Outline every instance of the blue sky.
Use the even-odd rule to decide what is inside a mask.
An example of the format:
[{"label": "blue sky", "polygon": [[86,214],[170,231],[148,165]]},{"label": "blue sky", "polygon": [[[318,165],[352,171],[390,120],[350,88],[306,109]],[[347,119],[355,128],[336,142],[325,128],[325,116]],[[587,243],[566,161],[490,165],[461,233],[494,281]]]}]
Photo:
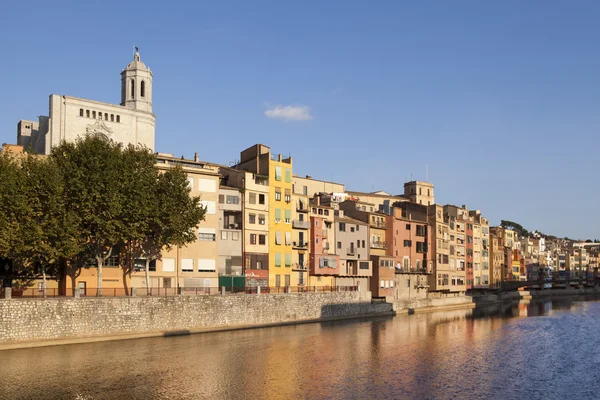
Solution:
[{"label": "blue sky", "polygon": [[7,2],[0,14],[0,142],[15,143],[18,119],[33,119],[48,112],[48,94],[57,93],[114,103],[120,102],[120,72],[131,59],[133,42],[140,48],[141,58],[154,72],[153,108],[157,117],[156,150],[191,157],[197,151],[203,160],[224,163],[238,159],[240,151],[257,142],[269,145],[274,152],[293,155],[295,173],[346,183],[349,190],[402,192],[405,177],[425,180],[426,163],[436,190],[436,201],[481,209],[494,225],[507,218],[527,227],[562,236],[600,238],[600,215],[596,211],[600,192],[597,176],[600,112],[599,1],[457,1],[347,1],[283,2],[279,1],[149,2]]}]

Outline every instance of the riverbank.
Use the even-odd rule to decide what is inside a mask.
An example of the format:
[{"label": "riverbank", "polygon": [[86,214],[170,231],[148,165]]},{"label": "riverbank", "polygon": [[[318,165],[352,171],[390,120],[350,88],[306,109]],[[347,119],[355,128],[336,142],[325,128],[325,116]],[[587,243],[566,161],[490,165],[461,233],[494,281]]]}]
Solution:
[{"label": "riverbank", "polygon": [[570,288],[568,289],[552,289],[508,292],[499,294],[492,294],[473,296],[463,296],[395,301],[393,305],[394,311],[399,315],[405,314],[448,311],[462,309],[469,309],[497,304],[527,300],[546,298],[552,298],[570,296],[593,295],[600,295],[600,288],[590,288],[574,289]]},{"label": "riverbank", "polygon": [[0,350],[8,349],[152,337],[184,335],[199,333],[299,324],[344,319],[380,316],[393,316],[394,312],[390,303],[372,303],[370,292],[336,292],[332,293],[306,293],[210,296],[181,296],[134,298],[89,298],[81,299],[65,298],[37,300],[0,300]]},{"label": "riverbank", "polygon": [[357,292],[283,294],[208,296],[184,296],[137,298],[88,298],[82,299],[64,298],[40,300],[0,300],[0,350],[156,337],[163,337],[313,323],[336,320],[446,311],[484,307],[496,304],[536,299],[588,295],[600,295],[600,289],[595,288],[579,289],[557,289],[522,291],[475,296],[463,296],[401,300],[391,303],[371,302],[370,292],[363,293]]}]

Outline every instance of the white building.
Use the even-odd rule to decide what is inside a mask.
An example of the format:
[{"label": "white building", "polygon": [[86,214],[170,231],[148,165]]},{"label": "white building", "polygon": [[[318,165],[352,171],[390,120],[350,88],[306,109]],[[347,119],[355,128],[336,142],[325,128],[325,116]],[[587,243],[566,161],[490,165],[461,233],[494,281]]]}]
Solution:
[{"label": "white building", "polygon": [[49,101],[49,116],[40,116],[38,122],[25,120],[19,121],[17,129],[17,144],[26,147],[32,147],[35,152],[42,154],[49,154],[52,148],[58,145],[62,141],[73,141],[79,136],[86,134],[99,135],[125,145],[129,144],[142,145],[154,151],[155,129],[155,116],[152,112],[152,72],[140,59],[137,48],[133,60],[121,73],[121,101],[120,105],[106,103],[63,95],[51,94]]}]

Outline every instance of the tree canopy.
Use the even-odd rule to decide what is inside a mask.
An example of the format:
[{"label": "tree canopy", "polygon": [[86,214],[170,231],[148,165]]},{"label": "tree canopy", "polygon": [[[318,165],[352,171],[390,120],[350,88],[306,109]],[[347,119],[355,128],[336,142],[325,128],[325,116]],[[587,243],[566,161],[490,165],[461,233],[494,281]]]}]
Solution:
[{"label": "tree canopy", "polygon": [[501,220],[501,227],[514,230],[520,236],[525,237],[529,236],[529,232],[519,224],[518,223],[506,220]]},{"label": "tree canopy", "polygon": [[[162,171],[157,167],[156,156],[148,149],[131,145],[124,148],[117,143],[92,136],[85,136],[73,142],[63,142],[47,157],[26,153],[17,155],[4,151],[0,152],[0,257],[19,261],[23,274],[34,275],[36,267],[42,266],[55,277],[65,272],[76,277],[80,268],[98,267],[98,289],[101,294],[103,265],[111,255],[120,256],[124,277],[131,272],[135,258],[158,259],[163,248],[181,246],[196,240],[195,228],[204,218],[206,209],[200,206],[200,197],[191,197],[186,174],[179,166]],[[59,259],[65,261],[61,270],[57,268]]]}]

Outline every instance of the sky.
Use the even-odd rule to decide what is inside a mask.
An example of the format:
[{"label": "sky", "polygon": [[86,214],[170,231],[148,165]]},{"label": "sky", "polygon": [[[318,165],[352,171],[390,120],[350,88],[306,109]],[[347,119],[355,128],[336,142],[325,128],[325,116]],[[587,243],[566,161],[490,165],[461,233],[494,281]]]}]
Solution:
[{"label": "sky", "polygon": [[294,173],[344,183],[348,190],[402,193],[406,180],[428,180],[435,185],[436,203],[461,205],[481,210],[494,226],[504,219],[518,222],[527,229],[574,238],[600,238],[598,162],[600,112],[600,1],[535,0],[471,1],[273,1],[68,2],[59,0],[51,2],[11,1],[2,5],[0,24],[0,142],[16,143],[16,122],[48,114],[48,95],[55,93],[114,103],[120,103],[120,72],[132,58],[132,45],[138,46],[141,58],[153,71],[153,110],[156,115],[156,150],[190,158],[197,152],[202,160],[226,164],[238,160],[240,151],[256,143],[267,144],[273,152],[292,156]]}]

